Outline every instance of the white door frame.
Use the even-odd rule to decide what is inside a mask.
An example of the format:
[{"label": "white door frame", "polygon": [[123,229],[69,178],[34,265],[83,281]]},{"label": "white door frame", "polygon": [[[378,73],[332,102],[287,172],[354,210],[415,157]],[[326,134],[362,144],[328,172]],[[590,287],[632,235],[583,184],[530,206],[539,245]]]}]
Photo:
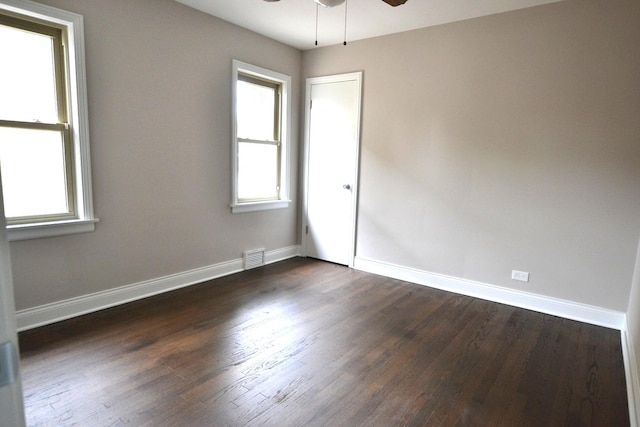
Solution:
[{"label": "white door frame", "polygon": [[0,425],[4,426],[21,427],[25,425],[24,401],[20,375],[18,343],[15,311],[13,281],[11,266],[10,250],[4,210],[1,179],[0,180],[0,412],[1,416]]},{"label": "white door frame", "polygon": [[358,85],[358,89],[357,116],[358,124],[356,128],[356,150],[354,163],[354,181],[352,185],[351,196],[351,209],[352,217],[350,223],[350,253],[348,266],[353,269],[356,246],[356,233],[359,183],[359,168],[360,142],[361,118],[362,100],[362,85],[363,71],[309,78],[306,79],[305,104],[304,162],[303,181],[303,204],[302,227],[301,233],[302,237],[302,248],[304,256],[308,255],[307,247],[308,213],[308,199],[310,138],[311,102],[311,91],[312,85],[316,84],[333,83],[351,81],[356,81]]}]

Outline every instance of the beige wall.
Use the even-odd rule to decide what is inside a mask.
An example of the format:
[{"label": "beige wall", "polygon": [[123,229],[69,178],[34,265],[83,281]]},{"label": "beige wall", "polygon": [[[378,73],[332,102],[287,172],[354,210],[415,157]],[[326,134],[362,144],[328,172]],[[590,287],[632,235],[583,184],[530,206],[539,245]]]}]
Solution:
[{"label": "beige wall", "polygon": [[[102,219],[94,233],[11,243],[18,310],[239,258],[243,250],[257,247],[280,248],[298,243],[296,208],[271,212],[231,215],[228,206],[230,195],[230,60],[234,58],[293,75],[293,136],[298,135],[300,89],[305,77],[364,70],[364,92],[357,256],[619,310],[626,312],[640,229],[640,76],[640,3],[633,0],[574,0],[339,46],[300,52],[169,0],[40,0],[85,16],[93,178],[96,213]],[[511,268],[532,272],[529,284],[509,280]],[[292,170],[297,172],[298,142],[295,137]],[[294,175],[292,194],[295,200],[297,179]]]},{"label": "beige wall", "polygon": [[299,89],[301,82],[301,52],[168,0],[42,0],[47,4],[84,15],[85,28],[93,181],[96,214],[101,220],[94,233],[11,243],[17,309],[22,309],[240,258],[243,250],[261,247],[271,250],[297,244],[296,178],[292,179],[294,206],[286,210],[232,215],[230,211],[231,60],[235,58],[290,75],[293,79],[293,173],[297,172]]},{"label": "beige wall", "polygon": [[[640,8],[638,0],[569,0],[558,3],[441,26],[304,52],[304,77],[364,70],[364,88],[357,256],[622,311],[626,312],[640,229]],[[509,280],[512,268],[532,273],[527,285]]]}]

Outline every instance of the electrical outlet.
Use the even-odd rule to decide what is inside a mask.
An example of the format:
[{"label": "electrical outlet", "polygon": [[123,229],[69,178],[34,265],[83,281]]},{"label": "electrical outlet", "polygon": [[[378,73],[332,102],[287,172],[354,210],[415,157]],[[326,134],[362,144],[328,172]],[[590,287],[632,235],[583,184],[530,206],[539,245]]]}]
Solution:
[{"label": "electrical outlet", "polygon": [[512,280],[527,282],[529,281],[529,273],[527,272],[512,270],[512,274],[511,276]]}]

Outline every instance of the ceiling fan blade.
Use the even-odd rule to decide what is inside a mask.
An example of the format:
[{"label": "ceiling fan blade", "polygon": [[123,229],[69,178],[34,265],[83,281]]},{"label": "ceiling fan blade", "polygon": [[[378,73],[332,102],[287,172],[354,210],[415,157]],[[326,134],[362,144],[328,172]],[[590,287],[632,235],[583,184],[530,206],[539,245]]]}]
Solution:
[{"label": "ceiling fan blade", "polygon": [[394,7],[405,4],[407,0],[382,0],[386,3]]}]

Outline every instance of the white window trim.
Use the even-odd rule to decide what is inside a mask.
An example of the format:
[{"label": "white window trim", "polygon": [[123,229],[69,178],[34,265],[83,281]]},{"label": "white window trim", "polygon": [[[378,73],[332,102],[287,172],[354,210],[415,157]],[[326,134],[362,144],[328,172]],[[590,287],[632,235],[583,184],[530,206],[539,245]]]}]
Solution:
[{"label": "white window trim", "polygon": [[[289,139],[291,122],[291,77],[286,75],[236,60],[232,60],[232,201],[230,205],[232,213],[239,213],[287,208],[291,202],[289,195],[290,155]],[[239,202],[237,194],[238,148],[237,140],[236,93],[238,73],[248,74],[256,77],[278,82],[282,85],[282,93],[281,97],[282,109],[280,136],[281,142],[280,199],[275,200],[248,202]]]},{"label": "white window trim", "polygon": [[0,0],[0,10],[36,19],[64,28],[67,32],[68,42],[68,67],[69,121],[71,125],[74,148],[76,197],[76,206],[78,219],[73,220],[55,221],[31,224],[19,224],[7,226],[10,241],[56,236],[94,231],[95,223],[99,221],[94,215],[90,163],[88,111],[84,33],[83,16],[45,5],[26,0]]}]

